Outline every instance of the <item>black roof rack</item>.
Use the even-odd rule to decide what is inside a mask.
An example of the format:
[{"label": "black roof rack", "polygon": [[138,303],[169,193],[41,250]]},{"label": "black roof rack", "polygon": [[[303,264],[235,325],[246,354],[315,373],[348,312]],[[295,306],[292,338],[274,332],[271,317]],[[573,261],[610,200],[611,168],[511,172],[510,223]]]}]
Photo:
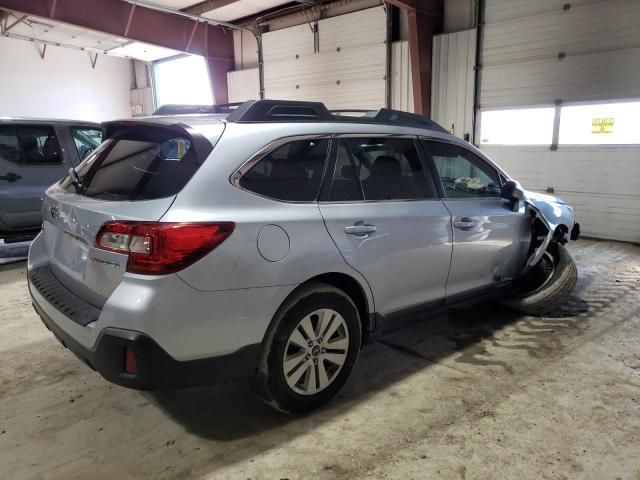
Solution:
[{"label": "black roof rack", "polygon": [[[153,115],[205,113],[214,114],[228,114],[226,121],[237,123],[292,122],[345,122],[379,124],[396,125],[427,129],[444,133],[448,133],[446,129],[435,122],[423,116],[411,113],[384,108],[377,110],[350,109],[328,110],[324,103],[318,102],[279,100],[253,100],[242,103],[235,103],[209,106],[179,105],[166,105],[159,108]],[[349,113],[361,115],[348,115]]]}]

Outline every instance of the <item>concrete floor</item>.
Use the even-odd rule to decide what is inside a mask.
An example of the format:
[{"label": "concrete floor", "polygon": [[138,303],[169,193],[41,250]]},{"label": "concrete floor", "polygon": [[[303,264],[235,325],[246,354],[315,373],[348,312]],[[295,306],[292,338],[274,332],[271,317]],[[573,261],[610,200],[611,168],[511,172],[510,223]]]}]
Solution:
[{"label": "concrete floor", "polygon": [[494,305],[449,314],[390,334],[363,350],[354,376],[337,400],[321,411],[302,418],[286,417],[257,402],[243,382],[207,388],[147,394],[108,384],[57,343],[33,313],[26,290],[24,262],[0,267],[0,479],[166,478],[295,479],[319,478],[572,479],[640,479],[640,246],[584,240],[570,246],[579,267],[580,280],[572,302],[548,318],[523,317]]}]

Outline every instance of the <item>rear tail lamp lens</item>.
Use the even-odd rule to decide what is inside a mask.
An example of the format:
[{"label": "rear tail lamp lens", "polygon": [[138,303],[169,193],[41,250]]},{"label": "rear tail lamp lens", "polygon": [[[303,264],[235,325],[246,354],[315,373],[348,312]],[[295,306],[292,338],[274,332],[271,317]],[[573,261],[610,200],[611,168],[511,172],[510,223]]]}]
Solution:
[{"label": "rear tail lamp lens", "polygon": [[180,223],[116,221],[104,223],[96,237],[96,247],[105,250],[129,255],[127,271],[132,273],[156,275],[173,273],[182,269],[193,263],[211,251],[223,242],[234,230],[235,224],[231,222],[201,223]]}]

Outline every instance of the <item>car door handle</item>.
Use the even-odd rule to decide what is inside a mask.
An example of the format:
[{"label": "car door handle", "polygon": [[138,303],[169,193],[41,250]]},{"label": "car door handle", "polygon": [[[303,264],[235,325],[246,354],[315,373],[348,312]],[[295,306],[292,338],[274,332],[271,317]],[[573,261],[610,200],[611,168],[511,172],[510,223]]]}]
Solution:
[{"label": "car door handle", "polygon": [[456,219],[454,222],[454,227],[461,229],[469,229],[475,226],[476,222],[472,219],[467,217],[462,217],[464,218]]},{"label": "car door handle", "polygon": [[360,224],[356,224],[354,225],[345,227],[345,233],[360,236],[365,236],[370,234],[376,232],[376,226],[372,225]]},{"label": "car door handle", "polygon": [[2,180],[6,181],[10,183],[14,182],[22,178],[23,177],[12,172],[11,172],[4,176],[0,176],[0,180]]}]

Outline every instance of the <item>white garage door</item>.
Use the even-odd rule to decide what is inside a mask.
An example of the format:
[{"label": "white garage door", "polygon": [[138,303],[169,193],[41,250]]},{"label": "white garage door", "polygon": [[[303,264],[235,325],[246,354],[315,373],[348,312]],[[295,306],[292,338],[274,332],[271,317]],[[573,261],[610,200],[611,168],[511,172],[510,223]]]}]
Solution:
[{"label": "white garage door", "polygon": [[264,73],[266,98],[317,101],[322,101],[330,108],[376,109],[384,106],[385,96],[386,15],[382,7],[376,7],[318,21],[318,32],[315,36],[310,23],[263,34]]},{"label": "white garage door", "polygon": [[477,138],[482,148],[528,188],[541,191],[552,191],[574,205],[585,235],[640,242],[640,136],[636,121],[640,116],[640,1],[624,0],[486,0],[485,29],[482,59],[480,132]]}]

